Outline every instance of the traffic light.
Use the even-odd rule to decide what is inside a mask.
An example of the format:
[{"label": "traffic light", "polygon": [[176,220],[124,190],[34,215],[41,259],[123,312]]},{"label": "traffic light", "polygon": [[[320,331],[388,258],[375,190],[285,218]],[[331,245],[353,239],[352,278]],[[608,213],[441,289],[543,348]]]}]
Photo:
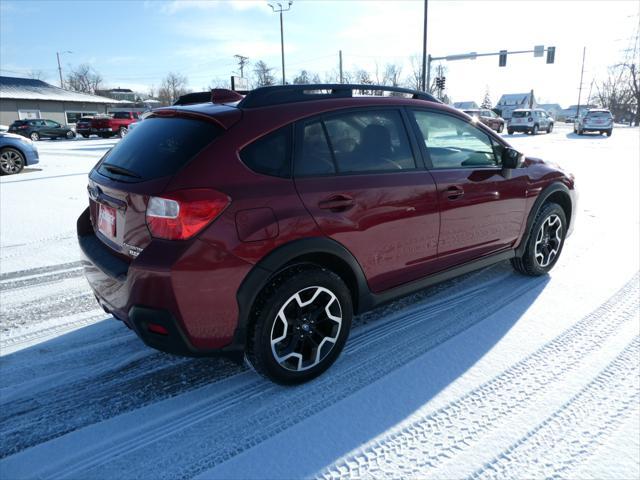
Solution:
[{"label": "traffic light", "polygon": [[446,77],[437,77],[436,80],[436,88],[440,90],[443,90],[445,87]]},{"label": "traffic light", "polygon": [[501,50],[499,56],[499,67],[505,67],[507,62],[507,50]]},{"label": "traffic light", "polygon": [[548,64],[552,64],[554,63],[555,55],[555,47],[548,47],[547,50],[547,54],[546,63]]}]

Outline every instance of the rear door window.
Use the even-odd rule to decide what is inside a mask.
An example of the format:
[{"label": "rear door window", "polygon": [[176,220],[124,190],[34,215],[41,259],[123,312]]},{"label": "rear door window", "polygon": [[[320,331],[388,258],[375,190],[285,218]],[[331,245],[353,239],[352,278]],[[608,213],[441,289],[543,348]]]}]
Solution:
[{"label": "rear door window", "polygon": [[121,140],[116,145],[103,159],[98,168],[98,172],[103,175],[120,181],[134,182],[158,178],[175,174],[205,147],[219,136],[223,130],[216,124],[204,121],[173,117],[175,118],[150,118],[144,121]]}]

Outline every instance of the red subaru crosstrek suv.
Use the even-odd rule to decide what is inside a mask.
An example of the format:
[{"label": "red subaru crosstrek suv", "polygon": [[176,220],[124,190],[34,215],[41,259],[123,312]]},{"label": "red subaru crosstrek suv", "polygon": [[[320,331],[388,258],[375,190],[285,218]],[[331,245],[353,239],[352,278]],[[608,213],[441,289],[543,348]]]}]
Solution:
[{"label": "red subaru crosstrek suv", "polygon": [[[102,308],[131,327],[147,345],[167,352],[196,356],[225,354],[240,360],[246,358],[256,371],[279,383],[300,383],[319,375],[335,361],[348,337],[352,315],[441,281],[509,258],[518,272],[528,275],[543,275],[553,267],[573,226],[576,208],[573,177],[541,160],[524,157],[490,129],[423,92],[370,85],[294,85],[258,88],[243,97],[232,91],[214,90],[207,102],[158,109],[100,160],[89,175],[89,205],[76,222],[86,276]],[[379,95],[357,95],[366,91]]]}]

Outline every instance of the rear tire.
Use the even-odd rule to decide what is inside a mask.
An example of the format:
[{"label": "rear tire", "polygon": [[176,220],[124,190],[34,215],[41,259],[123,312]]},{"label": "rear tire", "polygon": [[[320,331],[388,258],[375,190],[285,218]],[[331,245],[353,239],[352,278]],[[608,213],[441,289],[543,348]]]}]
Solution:
[{"label": "rear tire", "polygon": [[38,141],[40,140],[40,136],[38,132],[32,132],[29,137],[33,141]]},{"label": "rear tire", "polygon": [[502,133],[504,129],[504,125],[502,124],[501,124],[498,126],[497,133]]},{"label": "rear tire", "polygon": [[353,310],[350,291],[341,278],[331,271],[312,265],[301,265],[292,268],[274,278],[260,294],[253,307],[252,322],[248,333],[246,353],[246,359],[256,372],[277,383],[289,385],[302,383],[317,377],[330,367],[339,355],[349,335]]},{"label": "rear tire", "polygon": [[612,129],[606,131],[606,136],[609,137],[612,135]]},{"label": "rear tire", "polygon": [[531,134],[533,135],[537,135],[538,133],[539,128],[537,124],[536,123],[533,127],[532,131],[531,129]]},{"label": "rear tire", "polygon": [[82,137],[85,138],[89,138],[89,135],[85,134],[82,134]]},{"label": "rear tire", "polygon": [[567,230],[567,222],[565,212],[559,204],[549,202],[543,205],[537,214],[529,233],[525,250],[522,256],[511,259],[511,263],[515,270],[524,275],[533,276],[538,276],[548,273],[554,266],[561,254]]},{"label": "rear tire", "polygon": [[547,133],[551,133],[553,131],[553,127],[554,127],[553,123],[550,123],[547,129]]},{"label": "rear tire", "polygon": [[507,131],[508,135],[513,135],[514,131],[515,130],[509,129]]},{"label": "rear tire", "polygon": [[127,134],[128,133],[128,129],[125,127],[120,127],[119,132],[118,130],[118,135],[120,138],[124,138]]}]

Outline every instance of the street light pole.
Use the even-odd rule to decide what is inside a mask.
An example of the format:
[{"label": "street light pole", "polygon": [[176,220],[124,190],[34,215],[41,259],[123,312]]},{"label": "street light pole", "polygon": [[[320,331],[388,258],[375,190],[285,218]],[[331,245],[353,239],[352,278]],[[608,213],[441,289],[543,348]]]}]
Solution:
[{"label": "street light pole", "polygon": [[64,87],[62,72],[60,60],[60,55],[62,55],[66,53],[74,53],[71,51],[65,51],[63,52],[56,52],[58,68],[59,71],[60,85],[61,88],[65,88]]},{"label": "street light pole", "polygon": [[428,88],[428,83],[426,71],[427,67],[426,63],[427,41],[427,22],[428,4],[428,0],[424,0],[424,14],[423,37],[423,42],[422,65],[422,74],[421,76],[422,90],[426,92]]},{"label": "street light pole", "polygon": [[283,28],[283,12],[290,10],[293,2],[292,0],[289,0],[286,8],[280,2],[276,3],[277,8],[272,4],[268,4],[271,8],[274,13],[279,13],[280,19],[281,46],[282,72],[282,84],[284,85],[286,84],[285,69],[284,49]]}]

